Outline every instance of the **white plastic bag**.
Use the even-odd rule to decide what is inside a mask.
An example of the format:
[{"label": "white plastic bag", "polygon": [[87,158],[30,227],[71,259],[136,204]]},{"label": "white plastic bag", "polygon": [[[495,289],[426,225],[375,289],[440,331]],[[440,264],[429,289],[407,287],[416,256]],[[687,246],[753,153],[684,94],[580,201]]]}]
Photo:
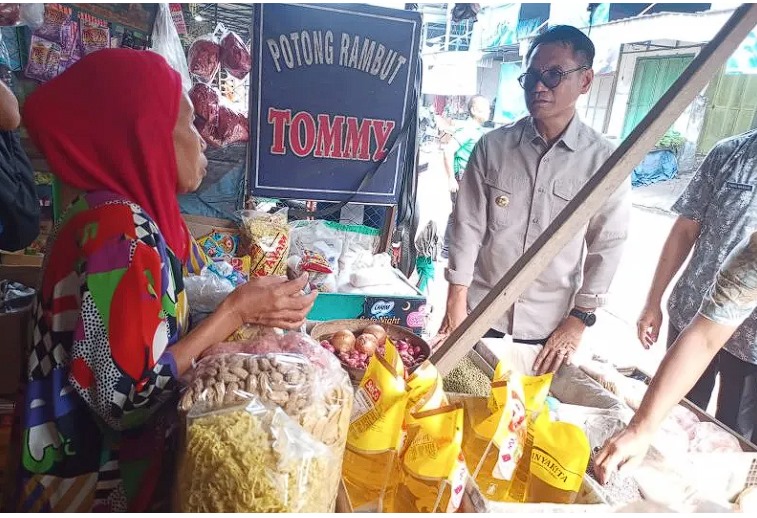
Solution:
[{"label": "white plastic bag", "polygon": [[152,39],[152,50],[164,57],[171,67],[175,69],[181,76],[182,80],[182,85],[185,91],[189,91],[192,86],[192,82],[183,48],[177,31],[170,12],[169,4],[165,3],[159,3],[155,21]]}]

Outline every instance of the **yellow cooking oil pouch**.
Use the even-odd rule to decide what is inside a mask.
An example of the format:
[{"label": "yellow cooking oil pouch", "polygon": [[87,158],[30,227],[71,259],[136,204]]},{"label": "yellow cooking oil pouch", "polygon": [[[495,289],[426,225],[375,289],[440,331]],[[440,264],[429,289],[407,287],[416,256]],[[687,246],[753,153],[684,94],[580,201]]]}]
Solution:
[{"label": "yellow cooking oil pouch", "polygon": [[400,480],[390,512],[398,513],[448,513],[455,512],[460,508],[468,475],[462,452],[463,424],[463,406],[459,403],[414,414],[414,424],[410,425],[408,431],[407,444],[402,457]]},{"label": "yellow cooking oil pouch", "polygon": [[507,381],[492,382],[492,392],[498,400],[505,403],[492,414],[488,408],[487,401],[483,399],[468,398],[465,400],[467,417],[464,429],[464,446],[463,451],[470,470],[484,496],[489,499],[497,501],[505,501],[518,463],[523,453],[526,430],[526,416],[523,392],[520,382],[520,376],[514,372]]},{"label": "yellow cooking oil pouch", "polygon": [[[549,393],[553,377],[553,373],[549,373],[539,376],[529,376],[521,374],[519,375],[523,389],[524,399],[526,407],[529,412],[535,412],[540,410]],[[493,377],[493,383],[504,381],[508,381],[514,371],[506,360],[501,360],[497,365]],[[489,409],[493,412],[503,404],[502,397],[503,393],[492,390],[488,402]]]},{"label": "yellow cooking oil pouch", "polygon": [[448,405],[448,400],[444,391],[442,379],[436,367],[429,361],[425,361],[409,376],[406,382],[408,395],[399,449],[400,453],[390,470],[383,506],[383,512],[390,512],[393,507],[392,500],[396,494],[397,487],[400,482],[401,468],[400,458],[403,452],[408,445],[407,439],[407,430],[415,421],[414,415],[421,412],[432,410]]},{"label": "yellow cooking oil pouch", "polygon": [[377,511],[382,508],[389,477],[397,461],[402,433],[402,427],[409,393],[403,376],[383,357],[375,354],[370,360],[364,376],[355,395],[343,466],[343,479],[352,505],[357,512]]},{"label": "yellow cooking oil pouch", "polygon": [[405,367],[398,350],[392,340],[387,337],[385,343],[385,347],[384,358],[388,364],[392,367],[393,372],[402,377],[407,378],[406,368]]},{"label": "yellow cooking oil pouch", "polygon": [[437,369],[430,361],[426,360],[408,377],[407,384],[409,393],[405,421],[406,425],[409,426],[414,422],[414,415],[429,410],[433,410],[448,405],[449,402],[446,394],[443,389],[443,383],[442,378]]},{"label": "yellow cooking oil pouch", "polygon": [[546,401],[553,377],[550,373],[540,376],[521,376],[523,386],[525,413],[526,411],[525,434],[523,445],[523,453],[518,462],[513,479],[508,491],[507,501],[525,503],[527,496],[527,489],[530,478],[530,462],[534,439],[534,424],[536,420],[546,408]]},{"label": "yellow cooking oil pouch", "polygon": [[542,412],[536,420],[533,427],[533,448],[530,458],[530,477],[527,493],[527,501],[533,503],[549,503],[574,504],[577,497],[590,459],[591,447],[585,432],[579,427],[569,423],[550,420],[548,412]]}]

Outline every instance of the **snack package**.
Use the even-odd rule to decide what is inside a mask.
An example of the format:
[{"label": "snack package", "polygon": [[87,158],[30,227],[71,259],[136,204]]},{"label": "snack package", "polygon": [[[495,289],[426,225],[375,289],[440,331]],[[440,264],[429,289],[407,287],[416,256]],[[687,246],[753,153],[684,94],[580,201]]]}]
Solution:
[{"label": "snack package", "polygon": [[43,24],[34,31],[35,35],[48,41],[59,44],[61,43],[61,29],[67,22],[71,21],[72,13],[71,9],[60,4],[44,4]]},{"label": "snack package", "polygon": [[61,57],[61,47],[58,43],[52,42],[34,35],[31,38],[29,53],[29,58],[25,70],[26,77],[32,79],[45,82],[55,77],[58,73]]},{"label": "snack package", "polygon": [[196,83],[189,92],[189,96],[197,115],[212,124],[217,123],[219,112],[220,95],[217,90],[204,83]]},{"label": "snack package", "polygon": [[[389,478],[397,467],[400,442],[402,438],[402,427],[409,394],[402,374],[398,373],[397,361],[399,357],[395,354],[391,361],[379,355],[373,354],[356,394],[350,425],[343,467],[343,478],[349,498],[356,512],[376,511],[383,509],[389,483]],[[387,339],[386,349],[393,347]]]},{"label": "snack package", "polygon": [[415,414],[413,424],[408,427],[407,444],[403,454],[400,477],[393,500],[391,512],[402,513],[456,512],[461,504],[468,475],[467,469],[462,454],[463,422],[463,408],[461,404],[455,404]]},{"label": "snack package", "polygon": [[79,42],[80,38],[80,32],[78,22],[70,20],[63,25],[61,29],[61,55],[58,74],[62,73],[78,61],[81,57],[81,50]]},{"label": "snack package", "polygon": [[197,241],[209,258],[214,260],[219,259],[228,259],[238,256],[240,245],[240,236],[238,233],[214,229],[213,232],[199,238]]},{"label": "snack package", "polygon": [[209,83],[213,81],[220,68],[220,47],[215,38],[211,35],[205,35],[195,40],[190,47],[188,53],[188,65],[190,73],[202,82]]},{"label": "snack package", "polygon": [[249,254],[251,258],[251,264],[250,277],[261,277],[271,275],[277,275],[282,276],[286,275],[286,270],[289,247],[289,228],[287,218],[288,210],[285,208],[273,214],[259,212],[247,210],[241,212],[242,224],[242,234],[249,246]]},{"label": "snack package", "polygon": [[245,78],[249,73],[251,69],[251,57],[250,50],[236,33],[232,32],[227,32],[220,41],[220,61],[223,67],[234,77],[241,80]]},{"label": "snack package", "polygon": [[323,255],[318,252],[308,250],[304,250],[301,256],[290,256],[287,262],[287,277],[291,280],[298,278],[303,273],[307,273],[309,278],[308,287],[308,292],[315,290],[321,292],[336,292],[336,278],[329,263]]},{"label": "snack package", "polygon": [[581,428],[569,423],[551,421],[548,412],[543,412],[536,418],[533,428],[533,452],[529,460],[531,476],[528,485],[526,501],[532,503],[552,503],[571,504],[575,502],[582,485],[591,454],[589,439]]},{"label": "snack package", "polygon": [[80,30],[81,32],[80,39],[82,54],[85,56],[97,51],[110,47],[110,31],[107,22],[93,17],[80,17]]},{"label": "snack package", "polygon": [[186,442],[178,474],[178,507],[180,512],[249,513],[279,512],[314,513],[333,513],[339,481],[339,455],[308,433],[291,417],[275,405],[262,403],[257,397],[251,397],[247,403],[226,407],[218,410],[194,409],[187,415]]}]

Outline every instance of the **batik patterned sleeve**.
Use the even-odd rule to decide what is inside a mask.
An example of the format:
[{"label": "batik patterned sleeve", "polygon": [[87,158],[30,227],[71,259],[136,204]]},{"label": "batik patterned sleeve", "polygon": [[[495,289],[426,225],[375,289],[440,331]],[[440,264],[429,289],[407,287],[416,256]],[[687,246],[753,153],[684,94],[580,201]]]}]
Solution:
[{"label": "batik patterned sleeve", "polygon": [[717,274],[714,282],[705,296],[699,312],[704,317],[716,323],[731,327],[738,327],[757,308],[757,231],[740,243],[729,255]]},{"label": "batik patterned sleeve", "polygon": [[132,214],[135,223],[127,233],[109,232],[108,221],[98,221],[98,228],[84,234],[82,246],[84,261],[81,274],[81,312],[74,332],[69,380],[82,398],[110,428],[121,430],[139,426],[170,397],[176,385],[177,374],[172,355],[167,349],[176,336],[177,297],[167,249],[154,224],[133,207],[121,205],[117,210],[130,212],[113,215],[121,220]]},{"label": "batik patterned sleeve", "polygon": [[715,191],[715,181],[722,165],[732,151],[730,143],[720,143],[712,149],[700,166],[682,194],[671,209],[682,217],[702,223]]}]

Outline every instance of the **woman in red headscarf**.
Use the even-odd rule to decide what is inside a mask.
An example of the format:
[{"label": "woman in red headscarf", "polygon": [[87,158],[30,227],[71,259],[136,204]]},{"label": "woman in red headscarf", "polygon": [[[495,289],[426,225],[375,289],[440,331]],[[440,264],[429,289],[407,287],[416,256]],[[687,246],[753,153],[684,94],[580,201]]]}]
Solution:
[{"label": "woman in red headscarf", "polygon": [[306,280],[265,279],[253,281],[237,289],[218,310],[189,334],[185,334],[187,313],[181,270],[189,255],[190,237],[179,211],[176,195],[196,190],[205,174],[204,145],[193,125],[193,109],[182,89],[180,76],[156,53],[113,48],[93,53],[31,94],[22,113],[30,135],[62,182],[84,193],[71,204],[49,246],[41,289],[34,312],[35,330],[27,367],[21,423],[21,457],[15,506],[20,512],[138,512],[165,508],[171,477],[178,379],[208,347],[227,338],[244,322],[296,329],[303,321],[315,297],[301,295]]}]

